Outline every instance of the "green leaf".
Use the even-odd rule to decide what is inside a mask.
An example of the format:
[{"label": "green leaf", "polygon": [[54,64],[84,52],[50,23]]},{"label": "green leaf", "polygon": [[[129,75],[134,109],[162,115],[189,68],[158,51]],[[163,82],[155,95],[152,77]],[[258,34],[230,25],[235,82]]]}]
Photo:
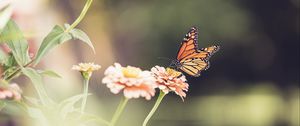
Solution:
[{"label": "green leaf", "polygon": [[4,75],[3,78],[6,78],[14,72],[15,72],[16,68],[17,70],[17,65],[18,65],[15,59],[11,53],[7,55],[6,55],[5,59],[0,63],[3,65],[3,71],[5,72],[1,73]]},{"label": "green leaf", "polygon": [[5,28],[3,30],[0,36],[0,42],[6,42],[9,47],[12,51],[12,53],[15,59],[20,66],[22,66],[29,62],[30,59],[28,53],[28,45],[27,41],[24,37],[21,31],[17,25],[14,21],[10,20],[7,24]]},{"label": "green leaf", "polygon": [[87,34],[81,30],[79,29],[74,28],[74,30],[73,28],[70,32],[72,36],[74,39],[78,39],[84,42],[89,45],[92,49],[95,54],[95,51],[94,47]]},{"label": "green leaf", "polygon": [[51,106],[53,103],[53,102],[48,96],[45,90],[42,79],[41,75],[36,71],[34,69],[30,68],[23,68],[22,71],[27,77],[29,77],[32,82],[34,87],[37,92],[40,99],[43,105],[47,105]]},{"label": "green leaf", "polygon": [[0,10],[0,33],[1,33],[4,27],[5,27],[11,16],[13,11],[13,7],[10,5],[8,5],[6,6]]},{"label": "green leaf", "polygon": [[37,98],[25,96],[23,97],[29,102],[31,103],[29,104],[32,104],[36,106],[39,106],[40,104],[40,100],[37,99]]},{"label": "green leaf", "polygon": [[37,72],[43,75],[46,75],[51,77],[62,78],[60,75],[55,72],[51,70],[37,70]]},{"label": "green leaf", "polygon": [[84,94],[80,94],[80,95],[73,96],[62,101],[59,105],[60,110],[60,114],[64,119],[67,115],[67,114],[75,111],[75,106],[74,108],[75,103],[81,100],[84,96]]},{"label": "green leaf", "polygon": [[30,107],[28,107],[27,112],[28,113],[30,117],[35,118],[35,121],[37,121],[39,125],[44,126],[50,126],[48,121],[46,120],[48,120],[41,109]]},{"label": "green leaf", "polygon": [[7,57],[7,56],[0,48],[0,64],[4,64],[5,61]]},{"label": "green leaf", "polygon": [[5,102],[0,100],[0,112],[6,105],[6,103]]},{"label": "green leaf", "polygon": [[65,23],[64,26],[65,29],[69,29],[70,28],[70,24]]},{"label": "green leaf", "polygon": [[67,41],[71,39],[73,37],[68,33],[64,32],[64,29],[61,27],[57,25],[52,29],[52,30],[44,39],[39,49],[35,58],[35,64],[34,62],[35,66],[47,52],[51,49],[58,45]]},{"label": "green leaf", "polygon": [[4,63],[5,67],[9,67],[9,68],[13,67],[17,65],[17,62],[12,54],[7,55],[7,58],[6,58]]}]

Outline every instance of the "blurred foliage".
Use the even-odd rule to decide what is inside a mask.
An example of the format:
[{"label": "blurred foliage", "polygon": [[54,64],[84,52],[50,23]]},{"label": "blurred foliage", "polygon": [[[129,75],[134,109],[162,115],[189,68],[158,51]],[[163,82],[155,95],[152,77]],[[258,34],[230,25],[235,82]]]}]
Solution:
[{"label": "blurred foliage", "polygon": [[9,21],[10,17],[12,14],[13,9],[10,5],[6,5],[5,7],[0,6],[0,34],[3,30],[3,29],[8,21]]}]

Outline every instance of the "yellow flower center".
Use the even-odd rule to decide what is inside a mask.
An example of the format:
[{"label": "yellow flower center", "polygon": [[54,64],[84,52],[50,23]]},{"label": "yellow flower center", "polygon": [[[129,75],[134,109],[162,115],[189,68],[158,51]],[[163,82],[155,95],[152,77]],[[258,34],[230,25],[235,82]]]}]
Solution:
[{"label": "yellow flower center", "polygon": [[134,67],[128,66],[125,68],[126,67],[122,68],[123,75],[128,78],[137,78],[139,75],[141,71],[141,69]]},{"label": "yellow flower center", "polygon": [[180,76],[182,73],[171,68],[166,68],[166,72],[171,76],[176,77]]}]

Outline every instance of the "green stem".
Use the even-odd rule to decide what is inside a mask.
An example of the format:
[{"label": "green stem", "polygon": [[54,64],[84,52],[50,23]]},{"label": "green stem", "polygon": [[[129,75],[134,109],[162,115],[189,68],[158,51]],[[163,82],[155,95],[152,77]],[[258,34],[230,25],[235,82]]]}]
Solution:
[{"label": "green stem", "polygon": [[127,98],[123,98],[120,102],[120,103],[115,113],[114,114],[109,126],[114,126],[120,116],[124,109],[129,99]]},{"label": "green stem", "polygon": [[64,32],[68,32],[77,26],[81,21],[84,17],[88,10],[90,6],[93,1],[94,0],[87,0],[87,1],[84,7],[79,16],[73,23],[74,24],[70,24],[72,25]]},{"label": "green stem", "polygon": [[[26,68],[27,67],[31,65],[35,60],[36,59],[32,59],[32,60],[23,66],[17,68],[13,73],[6,77],[4,77],[4,81],[5,80],[9,81],[20,72],[22,67]],[[3,74],[2,76],[4,76]]]},{"label": "green stem", "polygon": [[89,79],[84,79],[83,82],[84,89],[83,90],[83,98],[81,106],[81,113],[84,113],[84,110],[86,105],[88,93],[88,91]]},{"label": "green stem", "polygon": [[157,109],[165,95],[167,95],[162,91],[160,91],[160,93],[157,99],[155,104],[150,112],[145,119],[142,126],[146,126],[148,122]]}]

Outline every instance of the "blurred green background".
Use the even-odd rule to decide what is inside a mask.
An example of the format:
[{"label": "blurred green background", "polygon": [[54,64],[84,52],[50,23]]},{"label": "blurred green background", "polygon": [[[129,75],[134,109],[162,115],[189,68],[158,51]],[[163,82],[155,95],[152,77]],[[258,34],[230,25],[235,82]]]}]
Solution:
[{"label": "blurred green background", "polygon": [[[80,62],[94,61],[103,67],[93,75],[90,89],[93,94],[88,100],[88,112],[98,114],[109,121],[122,95],[113,95],[101,82],[103,72],[107,67],[115,62],[119,62],[123,65],[130,65],[148,69],[156,65],[169,66],[169,61],[161,60],[157,57],[175,58],[180,43],[190,27],[195,26],[199,28],[199,48],[220,44],[221,48],[210,60],[212,66],[198,78],[187,77],[190,88],[183,103],[179,97],[172,93],[167,96],[150,122],[148,126],[299,126],[299,0],[208,0],[154,0],[150,1],[142,0],[95,0],[85,18],[78,27],[87,32],[95,46],[96,52],[95,56],[86,45],[78,42],[64,44],[50,52],[39,67],[53,69],[63,76],[63,79],[45,78],[48,91],[54,99],[59,100],[81,92],[81,82],[79,73],[70,70],[71,66]],[[23,30],[28,32],[29,36],[32,40],[32,48],[34,52],[47,32],[56,24],[70,23],[74,21],[79,14],[85,2],[84,0],[38,0],[26,0],[28,13],[20,12],[13,15]],[[142,99],[131,99],[117,126],[140,126],[153,105],[156,98],[149,101]],[[0,113],[0,126],[25,126],[24,117],[9,116]],[[35,94],[30,85],[25,83],[21,80],[14,80],[19,83],[24,90],[24,94]]]}]

